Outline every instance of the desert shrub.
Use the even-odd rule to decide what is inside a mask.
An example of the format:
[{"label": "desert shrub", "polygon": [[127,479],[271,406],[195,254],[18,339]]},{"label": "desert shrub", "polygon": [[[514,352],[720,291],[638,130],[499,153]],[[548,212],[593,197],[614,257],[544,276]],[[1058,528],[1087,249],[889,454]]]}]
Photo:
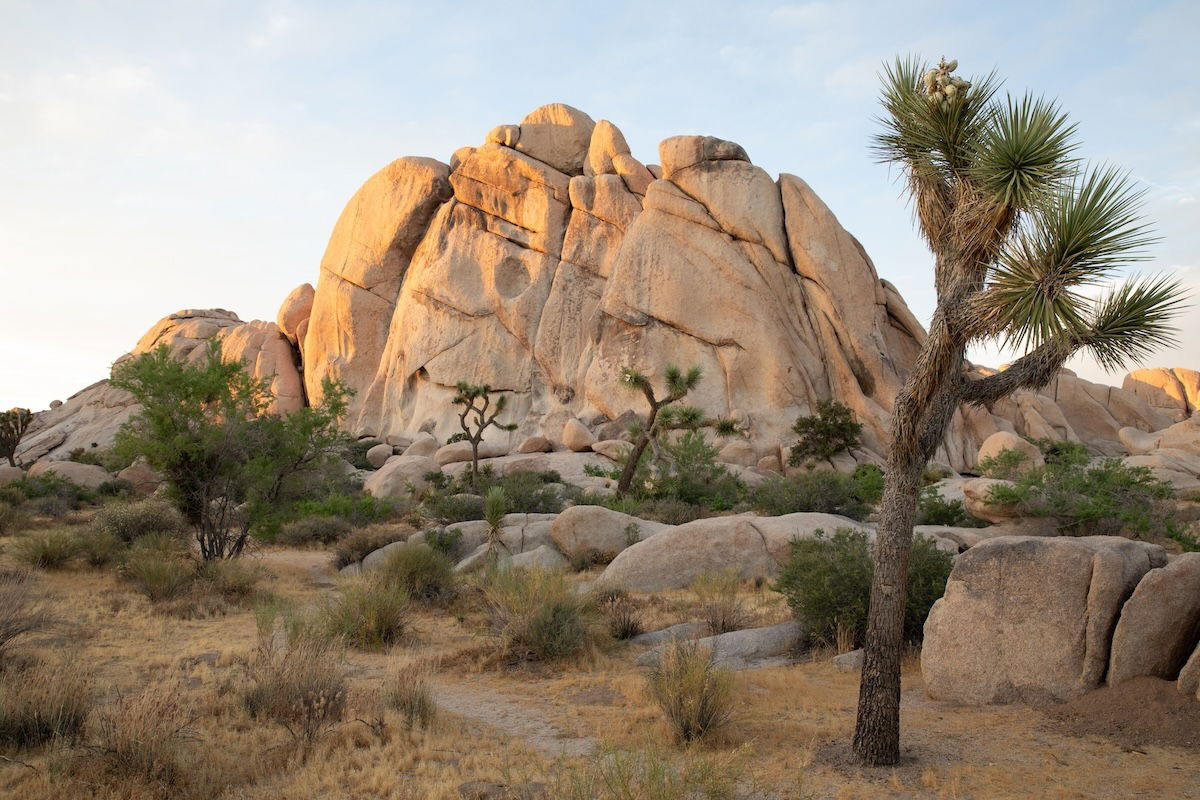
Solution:
[{"label": "desert shrub", "polygon": [[60,528],[46,530],[26,533],[16,539],[12,547],[13,556],[20,562],[31,567],[50,570],[60,569],[66,566],[79,552],[79,541],[71,531]]},{"label": "desert shrub", "polygon": [[609,633],[614,640],[623,641],[634,638],[645,631],[640,610],[635,602],[622,590],[611,590],[597,595],[598,604],[605,617]]},{"label": "desert shrub", "polygon": [[0,744],[6,748],[23,749],[58,740],[72,742],[81,735],[92,704],[91,687],[79,659],[65,657],[53,664],[32,662],[0,664]]},{"label": "desert shrub", "polygon": [[80,555],[89,566],[98,567],[107,566],[117,560],[123,549],[123,544],[118,538],[109,532],[101,531],[88,531],[81,534],[77,541]]},{"label": "desert shrub", "polygon": [[703,432],[698,430],[686,430],[673,441],[668,437],[661,445],[667,465],[662,475],[651,481],[649,496],[653,499],[670,499],[693,505],[704,506],[718,511],[731,509],[744,497],[746,489],[742,481],[716,460],[720,449],[707,441]]},{"label": "desert shrub", "polygon": [[508,656],[520,660],[551,661],[574,656],[598,641],[600,633],[596,624],[596,614],[590,598],[573,592],[561,572],[536,569],[506,568],[492,567],[485,578],[484,595]]},{"label": "desert shrub", "polygon": [[111,534],[126,545],[146,535],[158,533],[183,536],[186,530],[186,525],[180,512],[168,502],[155,498],[127,503],[112,503],[98,510],[92,519],[91,528],[94,532]]},{"label": "desert shrub", "polygon": [[163,602],[177,598],[189,589],[196,578],[196,566],[180,550],[151,535],[146,537],[131,548],[121,569],[121,574],[152,602]]},{"label": "desert shrub", "polygon": [[391,549],[379,572],[386,579],[403,588],[409,598],[427,603],[446,599],[453,592],[454,582],[453,564],[443,553],[426,545],[417,543],[403,543]]},{"label": "desert shrub", "polygon": [[422,505],[422,509],[427,516],[444,524],[482,519],[483,515],[484,502],[482,497],[476,494],[456,492],[452,494],[443,492],[435,492],[428,495]]},{"label": "desert shrub", "polygon": [[27,521],[27,515],[15,504],[0,500],[0,536],[6,535],[23,527]]},{"label": "desert shrub", "polygon": [[849,476],[830,470],[815,470],[810,472],[803,472],[789,477],[777,476],[769,479],[753,491],[751,500],[755,508],[767,515],[774,516],[803,512],[819,512],[841,515],[857,520],[865,519],[871,509],[859,496],[859,483]]},{"label": "desert shrub", "polygon": [[1046,516],[1058,518],[1061,532],[1079,536],[1096,535],[1165,536],[1172,529],[1173,515],[1168,503],[1175,495],[1170,484],[1156,479],[1148,468],[1129,465],[1121,459],[1107,458],[1091,463],[1083,447],[1066,443],[1050,443],[1054,448],[1045,465],[1028,470],[1011,484],[996,485],[988,498],[988,503],[1016,505],[1021,514],[1028,516]]},{"label": "desert shrub", "polygon": [[24,509],[31,515],[37,517],[48,517],[52,519],[59,519],[70,513],[74,507],[72,503],[62,497],[54,495],[48,495],[34,498],[26,502]]},{"label": "desert shrub", "polygon": [[134,488],[133,483],[125,479],[119,478],[102,482],[96,489],[96,493],[99,497],[116,498],[128,499],[134,494]]},{"label": "desert shrub", "polygon": [[294,547],[317,545],[328,546],[336,543],[353,530],[353,526],[343,518],[315,516],[303,518],[283,525],[275,539],[279,543]]},{"label": "desert shrub", "polygon": [[364,527],[371,524],[390,520],[396,516],[396,507],[391,501],[363,493],[357,494],[335,493],[318,500],[310,499],[300,500],[292,505],[291,514],[295,520],[310,517],[336,518],[343,520],[353,527]]},{"label": "desert shrub", "polygon": [[860,441],[862,424],[856,421],[850,409],[840,402],[832,401],[822,401],[817,403],[817,414],[798,418],[792,428],[799,438],[792,448],[789,463],[794,466],[801,466],[814,460],[824,460],[857,447]]},{"label": "desert shrub", "polygon": [[335,564],[339,569],[354,563],[360,563],[365,556],[385,545],[408,538],[409,532],[395,526],[380,525],[354,531],[339,542],[335,551]]},{"label": "desert shrub", "polygon": [[97,711],[93,727],[96,750],[107,773],[118,778],[133,779],[164,787],[180,784],[186,771],[187,756],[183,751],[183,745],[195,735],[188,727],[190,719],[181,702],[181,694],[176,687],[154,686],[139,692],[118,695],[111,705]]},{"label": "desert shrub", "polygon": [[29,573],[18,570],[0,570],[0,665],[5,654],[15,641],[26,635],[42,629],[48,624],[50,619],[41,602],[33,594],[33,579]]},{"label": "desert shrub", "polygon": [[[872,548],[865,531],[840,527],[831,537],[818,529],[814,538],[794,540],[791,544],[791,555],[773,588],[784,596],[798,619],[807,627],[810,638],[831,643],[842,641],[859,648],[864,642],[873,571]],[[938,549],[932,540],[916,536],[911,549],[904,631],[905,641],[921,642],[924,622],[933,603],[942,596],[953,564],[952,556]]]},{"label": "desert shrub", "polygon": [[202,561],[196,568],[196,578],[200,589],[217,595],[228,602],[245,606],[256,598],[263,575],[261,569],[255,564],[240,560]]},{"label": "desert shrub", "polygon": [[276,627],[273,615],[260,629],[260,644],[247,666],[248,684],[241,695],[244,706],[252,718],[271,720],[283,727],[299,742],[310,745],[341,720],[345,712],[347,689],[346,671],[334,640],[297,631],[287,634]]},{"label": "desert shrub", "polygon": [[409,728],[429,728],[436,716],[437,708],[431,684],[432,671],[428,668],[412,664],[394,666],[388,673],[383,692],[383,702],[385,707],[400,713]]},{"label": "desert shrub", "polygon": [[528,472],[522,471],[510,474],[500,479],[497,483],[505,492],[509,513],[559,513],[563,507],[562,499],[555,485],[561,483],[561,478],[557,472]]},{"label": "desert shrub", "polygon": [[918,496],[915,521],[916,525],[940,525],[962,527],[984,527],[986,523],[970,515],[961,500],[947,500],[937,490],[934,484],[922,488]]},{"label": "desert shrub", "polygon": [[711,634],[716,635],[740,629],[747,623],[748,616],[738,593],[740,582],[737,572],[733,568],[719,572],[706,572],[692,582],[690,588]]},{"label": "desert shrub", "polygon": [[684,524],[702,518],[705,510],[701,506],[674,499],[655,499],[644,501],[634,507],[634,511],[624,513],[630,513],[643,519],[656,521],[672,525]]},{"label": "desert shrub", "polygon": [[751,751],[748,744],[725,754],[717,753],[702,754],[689,749],[681,754],[667,754],[657,748],[633,750],[629,749],[602,748],[595,756],[577,764],[560,763],[552,775],[550,796],[559,800],[711,800],[730,800],[737,796],[736,790],[746,773]]},{"label": "desert shrub", "polygon": [[350,645],[365,649],[383,649],[401,640],[407,631],[409,622],[409,603],[407,590],[380,573],[353,577],[343,582],[338,593],[326,598],[320,610],[320,627],[326,635],[340,639]]},{"label": "desert shrub", "polygon": [[851,477],[855,487],[855,496],[868,505],[877,505],[882,498],[885,477],[881,468],[874,464],[864,464],[857,467]]},{"label": "desert shrub", "polygon": [[27,476],[21,480],[10,483],[6,488],[9,492],[18,493],[27,500],[33,500],[50,497],[59,499],[70,508],[75,508],[94,500],[96,496],[94,491],[60,476],[50,473],[36,476]]},{"label": "desert shrub", "polygon": [[460,554],[462,533],[458,528],[439,528],[427,531],[425,535],[425,542],[428,546],[442,554],[452,561],[457,559]]},{"label": "desert shrub", "polygon": [[366,458],[367,451],[380,442],[376,440],[346,440],[339,449],[339,453],[344,460],[356,469],[363,470],[371,470],[375,469]]},{"label": "desert shrub", "polygon": [[712,650],[701,646],[694,640],[675,639],[664,645],[659,654],[658,661],[647,674],[647,687],[650,695],[664,713],[678,742],[685,743],[701,739],[727,722],[731,717],[734,676],[731,670],[716,666]]},{"label": "desert shrub", "polygon": [[978,469],[980,474],[986,477],[997,479],[1012,480],[1018,478],[1023,470],[1028,466],[1029,459],[1026,453],[1016,450],[1005,448],[993,456],[986,457],[978,462]]}]

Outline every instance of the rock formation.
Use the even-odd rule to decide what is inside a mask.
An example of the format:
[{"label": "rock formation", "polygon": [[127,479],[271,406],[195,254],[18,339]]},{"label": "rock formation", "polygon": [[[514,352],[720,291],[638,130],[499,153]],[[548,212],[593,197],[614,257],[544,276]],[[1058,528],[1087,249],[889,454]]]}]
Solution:
[{"label": "rock formation", "polygon": [[[492,430],[487,438],[506,448],[526,439],[579,447],[617,439],[625,415],[644,401],[618,383],[621,368],[633,367],[658,380],[666,364],[701,365],[706,376],[689,400],[711,415],[737,418],[749,434],[729,456],[744,471],[784,468],[780,446],[791,443],[791,422],[828,398],[846,403],[866,426],[859,462],[880,460],[893,398],[926,334],[893,284],[879,278],[866,252],[801,178],[785,174],[775,181],[732,142],[701,136],[668,137],[659,147],[660,166],[637,161],[617,126],[557,103],[490,132],[482,146],[459,148],[447,164],[428,158],[399,158],[369,178],[350,200],[333,228],[315,286],[303,283],[286,296],[274,322],[243,322],[227,310],[183,311],[160,320],[136,345],[133,355],[165,343],[180,358],[198,358],[205,340],[221,338],[227,354],[241,358],[257,377],[269,379],[280,412],[320,399],[324,378],[341,380],[354,390],[347,428],[390,443],[430,432],[439,443],[459,430],[450,401],[456,382],[485,383],[511,394],[506,420],[520,425],[516,435]],[[1153,433],[1196,410],[1196,372],[1156,370],[1132,373],[1122,389],[1090,383],[1065,370],[1041,392],[1020,392],[988,410],[964,409],[956,415],[937,459],[959,471],[973,468],[980,444],[995,432],[1081,441],[1099,455],[1124,455],[1127,447],[1117,432]],[[101,382],[38,417],[19,455],[24,462],[64,458],[75,446],[106,446],[133,409],[128,397]]]}]

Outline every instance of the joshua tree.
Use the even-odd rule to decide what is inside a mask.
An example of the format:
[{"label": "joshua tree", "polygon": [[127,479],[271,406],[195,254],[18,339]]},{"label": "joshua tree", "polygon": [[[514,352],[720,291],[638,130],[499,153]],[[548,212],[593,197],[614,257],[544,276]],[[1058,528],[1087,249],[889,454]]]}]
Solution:
[{"label": "joshua tree", "polygon": [[[1153,240],[1138,213],[1142,193],[1114,168],[1083,168],[1074,157],[1074,128],[1055,102],[1031,97],[998,99],[994,73],[972,84],[954,75],[957,61],[943,61],[931,70],[912,57],[888,66],[882,79],[883,131],[873,141],[881,161],[898,165],[906,181],[921,232],[933,254],[937,304],[926,341],[894,403],[884,493],[881,503],[864,664],[853,747],[860,760],[873,765],[895,764],[899,754],[900,651],[905,613],[906,578],[920,476],[960,403],[988,406],[1018,390],[1045,386],[1073,353],[1086,349],[1108,370],[1137,361],[1173,338],[1170,320],[1183,303],[1179,284],[1161,277],[1135,278],[1095,299],[1087,292],[1125,263],[1145,259],[1143,248]],[[971,341],[994,339],[1026,352],[1005,371],[973,381],[963,371],[965,349]]]},{"label": "joshua tree", "polygon": [[0,413],[0,456],[6,457],[10,466],[16,467],[15,457],[16,449],[34,417],[28,409],[14,408]]},{"label": "joshua tree", "polygon": [[[621,497],[628,492],[646,448],[657,434],[661,425],[668,422],[674,422],[678,414],[659,414],[668,406],[679,401],[697,385],[703,374],[700,366],[692,366],[685,375],[676,365],[668,365],[664,372],[667,395],[661,399],[657,398],[649,379],[641,373],[629,368],[623,370],[620,378],[622,383],[631,388],[640,390],[649,402],[650,409],[646,422],[635,429],[636,440],[618,482],[617,493]],[[698,409],[686,408],[681,411],[683,423],[697,422],[703,415]]]},{"label": "joshua tree", "polygon": [[495,421],[507,406],[507,395],[499,395],[493,405],[491,396],[492,390],[488,384],[474,385],[459,381],[452,403],[463,407],[459,417],[460,424],[466,440],[470,443],[472,452],[471,471],[471,485],[473,490],[478,491],[478,450],[485,430],[489,427],[494,426],[501,430],[512,431],[517,428],[517,424],[502,424]]}]

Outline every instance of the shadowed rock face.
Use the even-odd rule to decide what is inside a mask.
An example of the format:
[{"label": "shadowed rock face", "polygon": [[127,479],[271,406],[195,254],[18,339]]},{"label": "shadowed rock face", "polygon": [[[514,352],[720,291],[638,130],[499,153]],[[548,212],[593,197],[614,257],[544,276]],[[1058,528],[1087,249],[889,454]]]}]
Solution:
[{"label": "shadowed rock face", "polygon": [[[456,150],[450,166],[428,158],[399,158],[368,179],[348,203],[333,229],[315,289],[304,283],[286,297],[275,323],[243,323],[227,311],[180,312],[159,322],[133,352],[164,340],[183,358],[204,350],[196,345],[216,335],[260,377],[271,377],[281,411],[320,399],[323,378],[339,379],[355,390],[347,425],[361,435],[410,437],[425,429],[442,440],[459,429],[449,402],[456,382],[486,383],[512,393],[506,418],[520,427],[505,443],[539,435],[559,442],[566,421],[614,419],[645,402],[617,382],[621,369],[631,366],[658,380],[666,364],[701,365],[706,376],[689,400],[711,415],[736,416],[749,432],[748,462],[776,455],[794,419],[828,398],[845,402],[866,425],[861,460],[874,462],[884,450],[892,401],[926,334],[894,286],[879,278],[866,252],[804,181],[786,173],[775,181],[732,142],[701,136],[673,136],[659,145],[660,166],[639,163],[616,126],[560,103],[533,110],[519,125],[500,125],[477,147]],[[980,443],[997,431],[1084,441],[1101,453],[1123,453],[1117,430],[1156,431],[1173,420],[1137,392],[1088,383],[1064,372],[1046,391],[1018,393],[989,411],[977,409],[957,413],[938,459],[960,470],[972,466]],[[95,411],[96,391],[39,422],[38,456],[63,456],[62,443],[47,448],[84,404]]]}]

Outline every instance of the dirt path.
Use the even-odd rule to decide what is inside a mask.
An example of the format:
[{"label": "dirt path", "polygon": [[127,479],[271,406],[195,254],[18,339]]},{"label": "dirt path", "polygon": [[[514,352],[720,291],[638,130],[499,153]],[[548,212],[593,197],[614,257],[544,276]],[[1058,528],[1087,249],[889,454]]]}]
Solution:
[{"label": "dirt path", "polygon": [[496,729],[506,736],[519,738],[546,757],[589,755],[598,747],[598,741],[590,737],[576,737],[562,731],[549,721],[549,709],[535,697],[528,695],[518,698],[484,686],[473,686],[438,678],[433,685],[438,706],[451,713],[477,721]]}]

